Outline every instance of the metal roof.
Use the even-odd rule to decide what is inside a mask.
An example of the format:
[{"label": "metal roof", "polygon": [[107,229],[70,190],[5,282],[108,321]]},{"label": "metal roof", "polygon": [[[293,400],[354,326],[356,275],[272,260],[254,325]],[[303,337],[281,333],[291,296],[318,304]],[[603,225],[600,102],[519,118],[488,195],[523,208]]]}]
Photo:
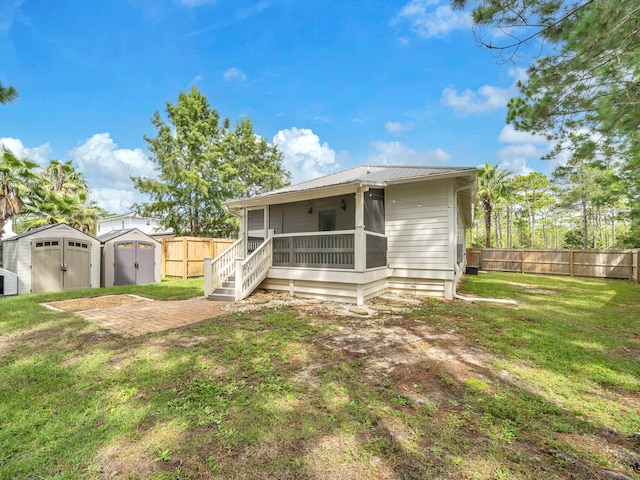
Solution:
[{"label": "metal roof", "polygon": [[475,174],[477,168],[467,167],[444,167],[422,166],[369,166],[363,165],[285,187],[246,199],[236,199],[224,203],[231,204],[242,204],[244,200],[250,200],[255,201],[263,198],[304,192],[319,189],[323,189],[353,184],[358,184],[374,186],[385,186],[389,184],[408,182],[428,177],[459,174],[466,175]]}]

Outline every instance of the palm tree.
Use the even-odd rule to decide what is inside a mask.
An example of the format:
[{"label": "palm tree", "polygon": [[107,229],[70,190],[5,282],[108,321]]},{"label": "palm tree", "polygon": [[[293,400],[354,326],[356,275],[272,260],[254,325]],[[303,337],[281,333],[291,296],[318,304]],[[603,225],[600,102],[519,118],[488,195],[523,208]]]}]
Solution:
[{"label": "palm tree", "polygon": [[29,184],[35,180],[36,176],[33,171],[38,165],[26,159],[19,159],[9,150],[2,146],[2,153],[0,156],[0,237],[3,231],[6,220],[14,217],[21,211],[25,204],[24,200],[29,190]]},{"label": "palm tree", "polygon": [[491,248],[491,216],[494,204],[506,195],[508,182],[508,176],[512,173],[505,170],[498,169],[498,165],[492,166],[488,161],[483,168],[482,166],[478,172],[479,189],[478,194],[484,212],[485,224],[485,241],[486,248]]},{"label": "palm tree", "polygon": [[0,82],[0,104],[4,104],[9,103],[13,101],[18,97],[18,93],[15,88],[10,86],[4,88]]},{"label": "palm tree", "polygon": [[54,159],[44,169],[38,177],[38,182],[33,186],[29,204],[24,207],[25,218],[22,223],[26,229],[31,229],[46,225],[65,223],[89,234],[95,227],[97,214],[96,204],[88,201],[89,190],[83,175],[73,166],[71,161],[64,162]]}]

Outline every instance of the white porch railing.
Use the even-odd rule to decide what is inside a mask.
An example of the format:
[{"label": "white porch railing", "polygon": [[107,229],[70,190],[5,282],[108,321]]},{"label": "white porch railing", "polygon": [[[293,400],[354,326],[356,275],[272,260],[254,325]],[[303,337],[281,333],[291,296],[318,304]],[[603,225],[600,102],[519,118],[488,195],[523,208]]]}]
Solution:
[{"label": "white porch railing", "polygon": [[238,240],[221,254],[213,260],[208,257],[204,259],[204,295],[208,297],[214,290],[235,273],[235,262],[237,257],[241,257],[243,253],[243,240]]},{"label": "white porch railing", "polygon": [[341,269],[353,269],[355,264],[355,231],[311,232],[288,234],[281,234],[274,237],[274,261],[273,266],[336,268]]},{"label": "white porch railing", "polygon": [[235,301],[239,301],[247,297],[266,277],[272,265],[273,249],[273,238],[270,236],[255,250],[245,259],[236,259],[235,297]]}]

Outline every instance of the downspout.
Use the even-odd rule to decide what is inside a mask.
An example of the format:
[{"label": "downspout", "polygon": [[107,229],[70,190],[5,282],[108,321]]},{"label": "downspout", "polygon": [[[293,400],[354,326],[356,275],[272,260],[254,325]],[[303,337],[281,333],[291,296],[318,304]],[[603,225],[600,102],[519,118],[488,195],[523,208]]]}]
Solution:
[{"label": "downspout", "polygon": [[[512,300],[504,299],[480,298],[470,297],[465,297],[460,295],[456,293],[457,287],[457,282],[454,282],[453,289],[453,297],[464,301],[473,302],[488,302],[495,303],[512,305],[516,305],[516,301]],[[454,192],[454,199],[457,213],[457,205],[458,193],[461,191],[473,188],[473,184],[458,188]],[[456,262],[454,266],[454,275],[458,275],[461,271],[457,262]],[[457,220],[457,214],[456,217]]]}]

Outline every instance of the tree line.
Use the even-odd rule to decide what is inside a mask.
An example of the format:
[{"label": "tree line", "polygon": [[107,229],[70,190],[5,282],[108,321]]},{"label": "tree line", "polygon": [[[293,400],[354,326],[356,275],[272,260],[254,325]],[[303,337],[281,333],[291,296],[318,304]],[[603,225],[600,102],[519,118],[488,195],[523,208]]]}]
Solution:
[{"label": "tree line", "polygon": [[632,231],[632,212],[617,172],[612,168],[596,168],[586,165],[576,168],[571,165],[558,167],[549,178],[541,172],[532,172],[526,175],[513,175],[497,166],[488,163],[479,169],[477,214],[473,228],[469,232],[469,244],[474,247],[496,248],[589,249],[609,249],[638,247]]},{"label": "tree line", "polygon": [[[562,242],[574,248],[578,242],[583,248],[601,246],[640,246],[640,34],[640,3],[631,1],[605,0],[452,0],[453,7],[463,9],[472,4],[473,30],[479,44],[492,51],[504,62],[517,63],[526,51],[535,50],[540,53],[528,68],[526,79],[518,82],[519,95],[508,102],[507,121],[518,130],[544,136],[556,145],[547,159],[561,154],[568,159],[562,167],[554,172],[549,188],[553,198],[549,200],[536,186],[543,179],[531,177],[521,186],[528,188],[520,194],[520,216],[529,226],[516,240],[509,232],[519,221],[519,215],[496,197],[497,211],[489,213],[484,207],[485,226],[493,214],[497,233],[495,244],[549,244],[550,232],[566,229]],[[490,176],[501,176],[500,172],[481,173],[486,184]],[[485,243],[491,242],[487,227]],[[576,210],[577,222],[569,213]],[[520,180],[513,179],[515,188]]]}]

